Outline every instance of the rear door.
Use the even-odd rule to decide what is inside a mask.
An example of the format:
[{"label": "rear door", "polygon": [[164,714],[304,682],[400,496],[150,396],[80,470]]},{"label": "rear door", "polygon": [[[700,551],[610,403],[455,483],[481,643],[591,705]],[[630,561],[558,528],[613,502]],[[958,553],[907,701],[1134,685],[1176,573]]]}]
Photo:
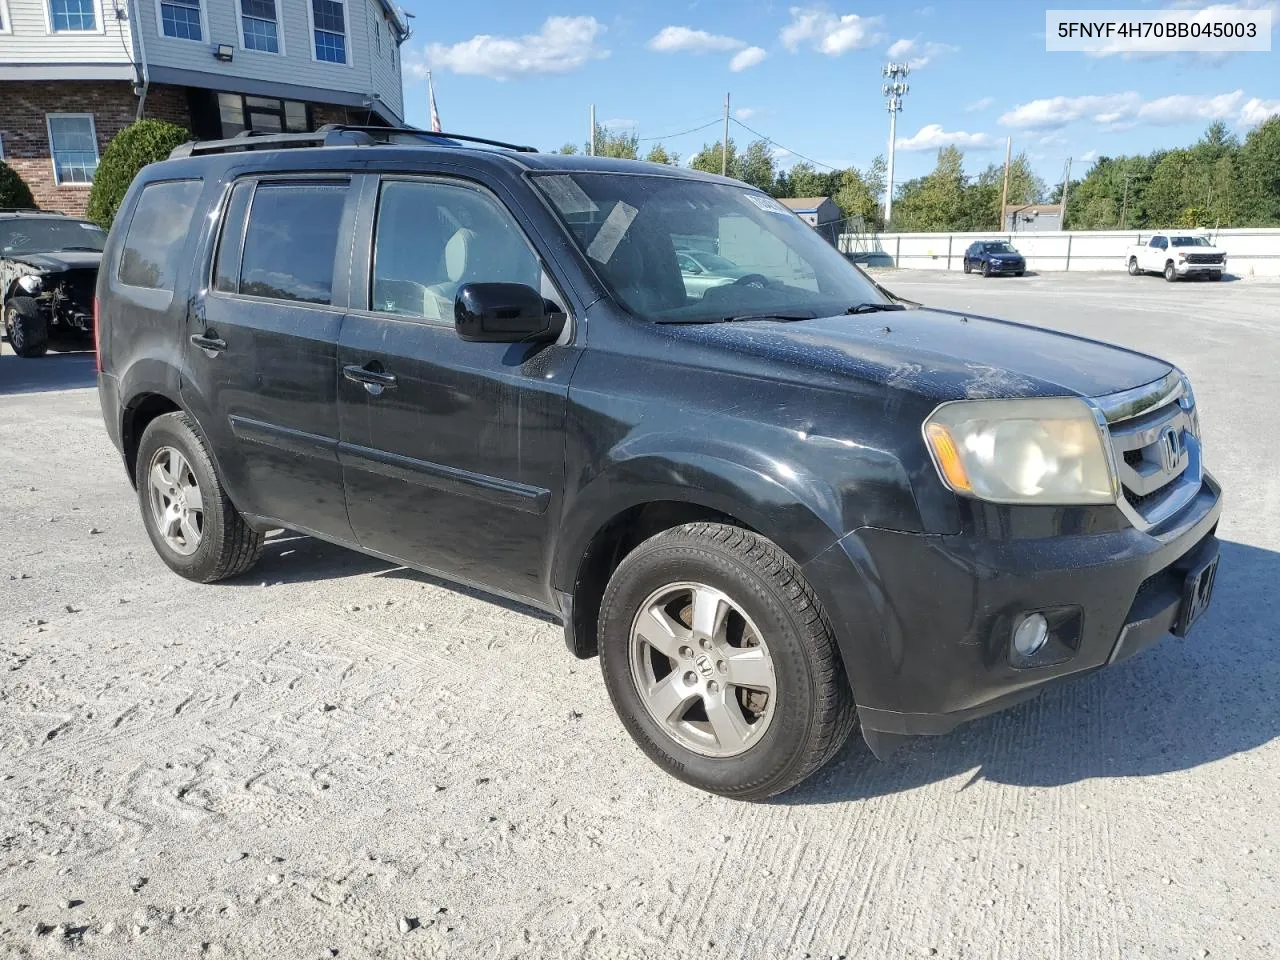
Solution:
[{"label": "rear door", "polygon": [[348,177],[311,176],[282,178],[255,177],[238,180],[228,193],[208,290],[194,299],[188,325],[190,382],[183,386],[207,413],[204,424],[229,489],[241,511],[330,538],[352,541],[338,457],[337,341],[346,302],[355,192]]},{"label": "rear door", "polygon": [[468,343],[455,335],[452,302],[461,283],[506,281],[531,285],[564,306],[513,208],[496,194],[475,183],[447,177],[385,178],[368,191],[358,230],[369,246],[353,267],[352,300],[339,345],[342,458],[351,523],[363,547],[457,579],[537,602],[549,601],[544,571],[552,520],[558,514],[563,485],[565,416],[569,378],[578,355],[569,325],[559,344]]}]

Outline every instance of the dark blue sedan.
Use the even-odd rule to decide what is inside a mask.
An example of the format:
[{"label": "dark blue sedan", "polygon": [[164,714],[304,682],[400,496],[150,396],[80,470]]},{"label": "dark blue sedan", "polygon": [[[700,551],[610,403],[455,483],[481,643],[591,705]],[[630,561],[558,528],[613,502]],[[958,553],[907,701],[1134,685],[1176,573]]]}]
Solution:
[{"label": "dark blue sedan", "polygon": [[1015,276],[1022,276],[1026,268],[1025,259],[1012,245],[1005,241],[977,241],[970,245],[965,252],[962,271],[967,274],[977,269],[985,276],[1000,274],[1011,274]]}]

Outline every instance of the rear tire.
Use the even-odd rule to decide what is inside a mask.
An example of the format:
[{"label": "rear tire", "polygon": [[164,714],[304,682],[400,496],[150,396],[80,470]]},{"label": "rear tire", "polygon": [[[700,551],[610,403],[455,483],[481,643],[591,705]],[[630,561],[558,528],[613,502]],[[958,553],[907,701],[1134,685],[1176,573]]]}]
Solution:
[{"label": "rear tire", "polygon": [[963,266],[962,268],[964,274],[971,274],[971,270],[972,270],[970,262],[966,257],[963,262]]},{"label": "rear tire", "polygon": [[1214,272],[1210,274],[1210,278],[1214,281],[1221,281],[1223,278],[1223,274],[1220,270],[1219,272]]},{"label": "rear tire", "polygon": [[206,584],[250,570],[262,553],[264,537],[248,525],[227,496],[216,473],[205,440],[190,417],[182,411],[159,416],[148,425],[141,438],[135,469],[135,481],[146,530],[157,552],[170,569],[188,579]]},{"label": "rear tire", "polygon": [[856,712],[832,629],[818,599],[794,562],[770,540],[737,527],[700,521],[665,531],[644,542],[624,558],[607,585],[599,616],[599,647],[604,680],[619,718],[641,749],[666,772],[700,789],[736,799],[759,800],[782,792],[801,782],[829,760],[856,726]]},{"label": "rear tire", "polygon": [[1127,268],[1130,276],[1139,276],[1143,271],[1139,268],[1137,258],[1135,257],[1131,257],[1128,262]]},{"label": "rear tire", "polygon": [[4,324],[6,333],[16,355],[25,358],[37,358],[42,356],[48,351],[48,323],[41,314],[36,299],[20,296],[11,298],[4,307]]},{"label": "rear tire", "polygon": [[1170,283],[1176,282],[1178,278],[1175,267],[1171,261],[1165,265],[1163,273],[1165,280]]},{"label": "rear tire", "polygon": [[1020,270],[1016,271],[1014,275],[1017,277],[1020,277],[1024,276],[1024,271]]}]

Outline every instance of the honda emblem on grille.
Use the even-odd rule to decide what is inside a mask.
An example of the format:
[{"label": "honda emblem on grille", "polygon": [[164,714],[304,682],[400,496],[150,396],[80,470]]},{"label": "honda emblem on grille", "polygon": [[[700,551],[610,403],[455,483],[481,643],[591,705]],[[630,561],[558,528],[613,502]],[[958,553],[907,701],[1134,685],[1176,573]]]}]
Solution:
[{"label": "honda emblem on grille", "polygon": [[1171,474],[1175,472],[1181,460],[1184,449],[1183,437],[1182,433],[1171,426],[1166,426],[1161,432],[1158,439],[1158,451],[1163,472]]}]

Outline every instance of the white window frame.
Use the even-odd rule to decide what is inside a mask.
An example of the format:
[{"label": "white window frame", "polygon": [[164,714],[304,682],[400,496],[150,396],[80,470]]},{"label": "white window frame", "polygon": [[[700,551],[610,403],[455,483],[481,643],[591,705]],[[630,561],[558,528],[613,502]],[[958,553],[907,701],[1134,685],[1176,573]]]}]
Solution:
[{"label": "white window frame", "polygon": [[92,0],[92,5],[94,9],[95,28],[90,30],[55,30],[53,24],[53,17],[51,8],[52,0],[41,0],[45,20],[46,32],[49,36],[105,34],[105,23],[101,0]]},{"label": "white window frame", "polygon": [[[346,64],[341,64],[328,60],[322,60],[316,56],[316,35],[317,29],[315,25],[313,4],[312,0],[304,0],[306,6],[310,31],[309,40],[310,55],[313,62],[331,66],[345,66],[349,68],[354,67],[354,56],[350,18],[350,10],[347,0],[334,0],[342,5],[343,9],[344,33],[344,47],[346,55]],[[330,33],[334,31],[325,31]]]},{"label": "white window frame", "polygon": [[283,20],[283,8],[284,0],[273,0],[276,14],[276,25],[277,41],[279,49],[278,53],[248,47],[245,38],[245,15],[243,11],[241,0],[232,0],[237,18],[239,45],[243,52],[253,55],[274,56],[287,56]]},{"label": "white window frame", "polygon": [[[7,0],[0,0],[0,35],[8,35],[12,34],[12,28]],[[3,157],[2,149],[0,149],[0,158]]]},{"label": "white window frame", "polygon": [[[162,0],[155,0],[155,9],[157,32],[161,40],[172,40],[182,42],[197,43],[204,47],[210,47],[209,32],[206,15],[206,10],[209,0],[199,0],[198,8],[202,38],[198,41],[182,37],[173,37],[164,33]],[[279,25],[277,21],[277,31],[279,34]]]},{"label": "white window frame", "polygon": [[82,188],[87,189],[92,186],[93,180],[86,182],[62,182],[59,175],[53,138],[51,120],[55,118],[62,119],[88,119],[94,149],[95,159],[99,164],[101,160],[101,154],[96,135],[96,121],[92,113],[46,113],[46,129],[48,142],[50,150],[50,160],[56,186],[70,188]]}]

